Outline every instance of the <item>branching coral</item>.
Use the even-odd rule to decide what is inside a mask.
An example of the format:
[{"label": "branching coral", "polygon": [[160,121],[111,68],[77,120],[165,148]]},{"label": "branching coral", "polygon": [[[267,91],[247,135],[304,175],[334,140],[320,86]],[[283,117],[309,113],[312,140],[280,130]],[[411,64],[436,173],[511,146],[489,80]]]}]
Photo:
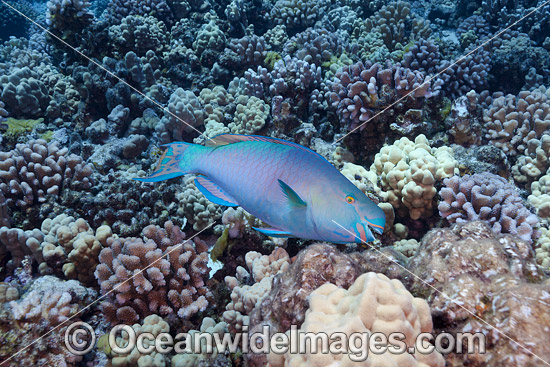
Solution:
[{"label": "branching coral", "polygon": [[304,32],[299,33],[290,39],[284,46],[284,51],[289,54],[296,56],[297,58],[320,66],[324,63],[329,63],[333,59],[337,59],[342,53],[346,43],[340,39],[340,35],[336,33],[330,32],[326,29],[307,28]]},{"label": "branching coral", "polygon": [[68,148],[61,148],[54,142],[48,144],[45,140],[32,140],[25,144],[17,144],[15,149],[8,152],[0,152],[0,189],[3,193],[9,207],[13,209],[25,210],[33,205],[47,202],[47,195],[59,196],[65,191],[73,189],[84,190],[89,190],[93,183],[91,179],[92,167],[84,163],[81,157],[74,154],[68,154]]},{"label": "branching coral", "polygon": [[267,47],[263,36],[251,35],[253,36],[248,36],[238,39],[231,39],[228,46],[226,48],[221,61],[222,64],[227,64],[238,69],[250,65],[257,65],[262,63],[267,53]]},{"label": "branching coral", "polygon": [[0,227],[0,260],[5,260],[8,254],[11,259],[5,263],[11,271],[12,270],[17,267],[21,266],[25,257],[29,256],[39,264],[43,262],[43,258],[40,244],[44,237],[43,233],[36,229],[24,231],[18,228],[10,228],[3,226],[5,227]]},{"label": "branching coral", "polygon": [[41,230],[44,235],[44,239],[40,247],[44,263],[39,268],[42,273],[53,272],[57,274],[61,274],[70,279],[77,279],[84,284],[89,286],[95,284],[94,271],[99,261],[98,256],[103,247],[106,246],[106,239],[113,234],[109,226],[101,226],[95,231],[91,229],[88,223],[84,220],[80,218],[76,220],[72,217],[62,214],[52,219],[47,219],[42,223]]},{"label": "branching coral", "polygon": [[548,270],[550,269],[550,229],[544,227],[540,229],[540,236],[537,240],[535,244],[535,255],[536,261],[543,269]]},{"label": "branching coral", "polygon": [[[280,248],[273,251],[269,256],[253,251],[247,253],[245,257],[246,263],[250,273],[245,269],[241,267],[237,267],[237,277],[226,277],[225,281],[231,292],[231,302],[226,306],[226,310],[223,315],[224,320],[231,325],[232,330],[241,330],[244,325],[248,325],[248,315],[268,294],[271,289],[272,282],[275,275],[284,271],[289,267],[289,255],[284,249]],[[247,285],[245,280],[251,276],[255,284]]]},{"label": "branching coral", "polygon": [[50,100],[46,86],[41,80],[38,74],[27,67],[14,70],[11,74],[0,76],[0,88],[2,91],[0,97],[8,107],[13,116],[29,118],[38,117],[45,112]]},{"label": "branching coral", "polygon": [[534,228],[538,221],[537,216],[530,212],[527,208],[515,187],[503,178],[490,173],[467,175],[462,177],[454,176],[444,180],[444,186],[440,191],[441,201],[438,207],[441,216],[451,223],[464,223],[468,221],[481,220],[487,221],[495,233],[511,233],[526,241],[531,241],[534,233]]},{"label": "branching coral", "polygon": [[406,44],[406,33],[412,32],[411,38],[418,37],[428,38],[431,32],[429,27],[429,23],[420,25],[417,19],[413,19],[410,15],[410,4],[404,1],[395,1],[383,7],[373,16],[368,19],[365,23],[366,30],[371,31],[378,30],[382,35],[385,43],[388,48],[393,49],[397,43]]},{"label": "branching coral", "polygon": [[167,143],[184,139],[186,133],[193,131],[193,127],[196,128],[202,125],[204,121],[204,110],[198,97],[192,91],[179,88],[170,96],[165,114],[158,125],[154,128],[159,134],[160,142]]},{"label": "branching coral", "polygon": [[107,4],[107,8],[103,15],[108,24],[119,24],[124,17],[131,15],[140,15],[142,16],[151,15],[158,19],[169,23],[172,19],[172,12],[166,0],[112,0]]},{"label": "branching coral", "polygon": [[493,98],[491,103],[484,113],[485,129],[485,138],[488,142],[502,149],[507,155],[514,156],[524,153],[528,147],[529,140],[534,139],[540,139],[541,135],[550,130],[550,88],[548,91],[545,87],[541,87],[532,91],[522,91],[516,96],[509,94],[505,96],[496,94]]},{"label": "branching coral", "polygon": [[212,18],[208,23],[204,24],[198,32],[196,36],[195,40],[193,44],[193,48],[197,54],[201,54],[207,49],[211,50],[220,51],[225,47],[226,43],[226,38],[224,32],[221,30],[216,21],[216,18]]},{"label": "branching coral", "polygon": [[[114,367],[146,366],[151,367],[165,367],[166,365],[163,354],[155,350],[149,353],[141,353],[135,345],[127,354],[114,353],[110,363]],[[159,316],[153,314],[144,318],[142,324],[137,323],[131,326],[137,339],[143,334],[152,335],[153,338],[157,338],[162,333],[170,333],[170,327],[168,323]],[[130,337],[126,331],[122,330],[120,335],[114,340],[120,348],[124,348],[128,346]],[[143,346],[148,349],[155,344],[149,337],[143,338]]]},{"label": "branching coral", "polygon": [[546,174],[536,181],[531,184],[531,194],[528,198],[528,202],[535,208],[538,216],[547,220],[550,220],[550,170],[548,170]]},{"label": "branching coral", "polygon": [[109,28],[109,36],[118,52],[123,55],[129,51],[133,51],[140,55],[144,55],[147,51],[152,50],[156,52],[162,52],[167,45],[168,41],[166,27],[164,23],[151,16],[141,16],[131,15],[122,19],[120,25],[114,25]]},{"label": "branching coral", "polygon": [[276,0],[271,11],[271,15],[275,23],[285,25],[289,30],[294,29],[301,30],[314,24],[316,20],[318,20],[328,9],[330,2],[326,0],[317,1],[311,0]]},{"label": "branching coral", "polygon": [[463,95],[473,90],[481,91],[487,88],[487,84],[488,74],[490,70],[490,52],[482,48],[471,52],[467,49],[464,56],[457,56],[456,60],[444,60],[440,53],[439,46],[430,40],[420,39],[413,44],[403,56],[402,64],[407,67],[413,70],[419,70],[423,72],[428,76],[435,78],[432,82],[439,86],[446,95],[453,97]]},{"label": "branching coral", "polygon": [[[378,63],[372,64],[368,62],[358,62],[337,72],[333,80],[330,84],[330,90],[327,95],[332,106],[343,121],[349,123],[352,128],[371,118],[388,105],[409,93],[411,98],[404,102],[400,112],[396,112],[405,114],[408,110],[420,108],[423,100],[437,94],[438,85],[430,86],[430,81],[423,73],[405,68],[398,65],[389,65],[385,68]],[[381,116],[377,116],[377,119],[388,118],[390,111]],[[396,116],[391,116],[394,120]]]},{"label": "branching coral", "polygon": [[107,247],[102,250],[99,257],[100,263],[96,269],[95,274],[103,294],[108,294],[101,306],[110,323],[135,322],[151,314],[167,315],[175,312],[181,318],[188,318],[200,311],[205,310],[212,295],[205,283],[209,273],[208,262],[208,246],[197,237],[193,241],[185,240],[185,235],[180,228],[167,221],[163,229],[152,225],[143,229],[143,238],[124,238],[110,237],[107,241]]},{"label": "branching coral", "polygon": [[198,350],[194,350],[193,353],[189,353],[179,354],[172,357],[171,364],[172,367],[206,366],[226,365],[231,362],[224,360],[225,363],[218,363],[217,358],[226,358],[218,349],[215,343],[210,344],[208,340],[202,336],[199,340],[199,335],[210,334],[215,338],[219,336],[220,340],[223,340],[224,334],[227,333],[227,324],[223,322],[216,323],[216,321],[209,317],[205,317],[202,322],[199,330],[191,330],[188,334],[189,345],[198,346]]},{"label": "branching coral", "polygon": [[234,100],[233,95],[229,94],[226,89],[221,86],[217,86],[212,89],[206,88],[202,89],[199,98],[204,106],[205,118],[205,135],[210,138],[220,134],[229,132],[229,128],[224,125],[224,116],[226,109]]},{"label": "branching coral", "polygon": [[63,37],[67,38],[67,32],[76,33],[92,23],[93,18],[93,14],[89,9],[91,3],[87,0],[49,0],[47,3],[46,21],[51,31],[62,32]]},{"label": "branching coral", "polygon": [[[546,170],[550,168],[550,135],[545,130],[544,134],[539,139],[533,138],[527,141],[526,148],[523,153],[524,155],[519,156],[516,163],[512,168],[512,173],[516,182],[521,183],[527,183],[532,182],[542,176]],[[550,115],[547,121],[550,122]]]},{"label": "branching coral", "polygon": [[250,97],[242,95],[236,99],[236,109],[233,122],[229,123],[228,127],[232,133],[241,134],[253,134],[262,129],[266,123],[269,115],[269,107],[265,102],[258,98],[253,96]]}]

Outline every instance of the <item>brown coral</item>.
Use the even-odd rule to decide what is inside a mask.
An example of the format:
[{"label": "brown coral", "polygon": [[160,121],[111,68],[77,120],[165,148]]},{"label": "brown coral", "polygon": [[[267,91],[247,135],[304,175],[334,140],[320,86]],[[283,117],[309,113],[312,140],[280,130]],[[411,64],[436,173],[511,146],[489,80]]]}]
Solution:
[{"label": "brown coral", "polygon": [[127,322],[135,322],[153,313],[164,315],[175,313],[181,318],[187,318],[206,308],[208,301],[212,296],[205,283],[209,275],[207,245],[197,237],[193,241],[185,240],[185,234],[169,220],[163,228],[151,225],[143,229],[143,238],[126,238],[110,237],[107,241],[108,247],[102,250],[99,257],[100,261],[95,273],[103,294],[109,294],[101,306],[107,317],[112,323]]},{"label": "brown coral", "polygon": [[448,366],[502,366],[519,367],[540,365],[540,360],[536,355],[545,360],[550,360],[550,347],[547,342],[547,330],[550,320],[547,307],[549,279],[542,283],[533,283],[541,280],[541,274],[535,263],[532,249],[528,243],[510,235],[495,235],[486,223],[477,221],[455,226],[450,229],[435,229],[425,236],[417,253],[411,260],[410,270],[418,276],[409,288],[413,294],[421,294],[428,298],[435,320],[436,332],[480,332],[485,334],[487,353],[461,354],[450,353],[446,358]]}]

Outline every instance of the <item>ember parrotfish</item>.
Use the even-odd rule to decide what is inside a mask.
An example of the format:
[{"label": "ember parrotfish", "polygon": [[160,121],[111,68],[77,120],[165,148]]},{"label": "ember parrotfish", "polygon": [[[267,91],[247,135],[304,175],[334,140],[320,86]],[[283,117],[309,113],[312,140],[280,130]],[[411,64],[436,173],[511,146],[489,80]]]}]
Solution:
[{"label": "ember parrotfish", "polygon": [[212,202],[227,206],[239,206],[273,228],[253,228],[265,234],[274,237],[296,237],[336,243],[365,242],[374,241],[372,231],[382,234],[385,224],[385,213],[329,162],[319,154],[301,145],[280,139],[254,135],[223,134],[210,139],[204,146],[185,142],[176,142],[168,144],[156,170],[148,177],[135,179],[144,182],[156,182],[191,173],[197,174],[195,182],[197,188]]}]

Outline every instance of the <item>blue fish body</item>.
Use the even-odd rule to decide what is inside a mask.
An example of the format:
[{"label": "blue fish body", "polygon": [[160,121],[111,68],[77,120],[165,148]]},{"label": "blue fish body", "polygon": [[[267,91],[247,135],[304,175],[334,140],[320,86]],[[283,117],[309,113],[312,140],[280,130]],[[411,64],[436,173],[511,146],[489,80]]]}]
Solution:
[{"label": "blue fish body", "polygon": [[267,235],[278,237],[296,237],[338,243],[374,241],[372,230],[382,234],[385,224],[385,216],[383,211],[324,158],[306,147],[283,140],[259,136],[225,134],[216,137],[205,146],[179,142],[168,144],[168,148],[161,160],[159,166],[149,177],[137,179],[146,182],[154,182],[191,173],[199,175],[195,182],[200,191],[210,200],[221,205],[240,206],[273,228],[256,228]]}]

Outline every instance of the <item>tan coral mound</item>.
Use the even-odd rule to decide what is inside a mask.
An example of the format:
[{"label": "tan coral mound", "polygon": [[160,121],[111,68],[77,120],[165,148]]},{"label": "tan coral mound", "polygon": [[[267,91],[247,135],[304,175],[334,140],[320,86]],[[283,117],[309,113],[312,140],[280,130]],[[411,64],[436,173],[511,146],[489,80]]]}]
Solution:
[{"label": "tan coral mound", "polygon": [[[349,337],[353,332],[368,333],[381,332],[387,335],[398,331],[406,336],[405,343],[409,346],[413,346],[416,338],[421,332],[432,332],[432,321],[428,304],[422,299],[413,297],[398,280],[391,280],[382,274],[370,272],[359,276],[347,291],[328,282],[310,294],[310,309],[306,313],[305,320],[300,329],[301,332],[326,333],[330,336],[334,332],[344,333]],[[416,353],[393,354],[387,351],[381,354],[370,353],[364,361],[353,362],[355,358],[352,353],[313,353],[310,344],[307,353],[282,355],[270,354],[268,359],[270,367],[283,366],[372,366],[445,366],[444,358],[438,353],[424,354]]]}]

